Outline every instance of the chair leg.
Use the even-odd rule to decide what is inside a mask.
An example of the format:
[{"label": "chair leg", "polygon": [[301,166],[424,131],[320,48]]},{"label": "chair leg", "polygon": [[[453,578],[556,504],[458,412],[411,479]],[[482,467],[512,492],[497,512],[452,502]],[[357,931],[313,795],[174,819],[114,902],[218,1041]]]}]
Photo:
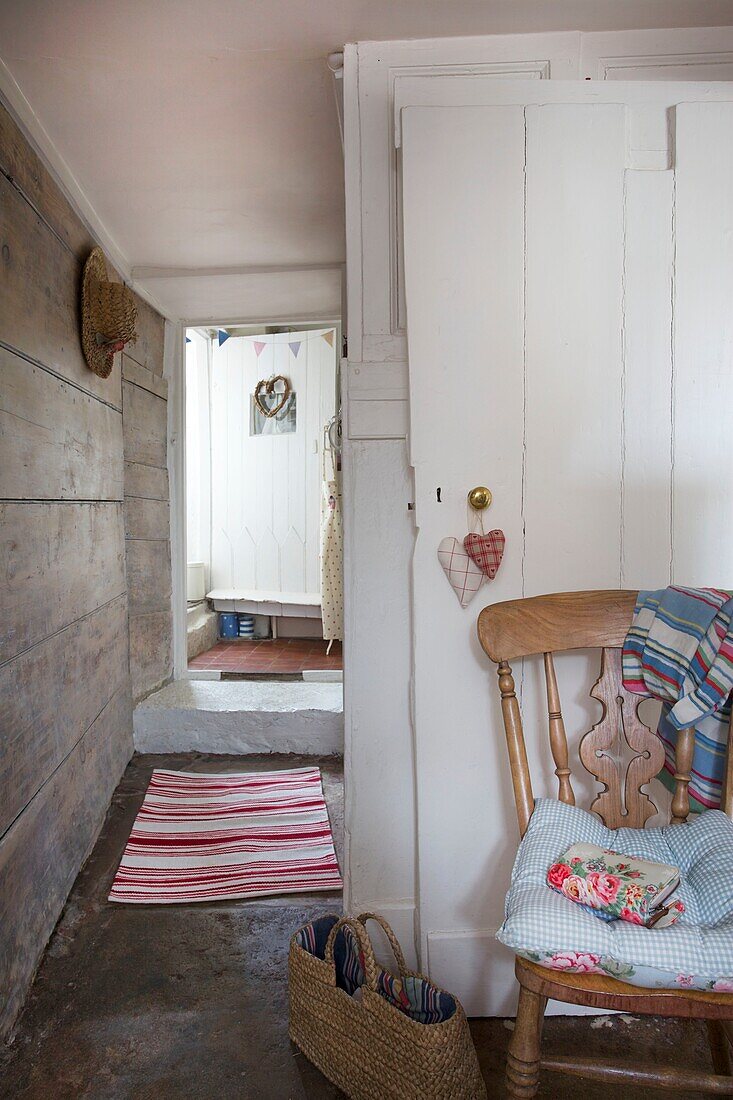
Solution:
[{"label": "chair leg", "polygon": [[515,1026],[509,1046],[507,1059],[506,1080],[508,1096],[517,1100],[529,1100],[536,1095],[539,1086],[540,1046],[546,999],[520,985],[519,1001]]},{"label": "chair leg", "polygon": [[731,1063],[731,1050],[728,1036],[722,1022],[718,1020],[707,1020],[708,1037],[712,1060],[715,1073],[724,1076],[733,1076],[733,1071]]}]

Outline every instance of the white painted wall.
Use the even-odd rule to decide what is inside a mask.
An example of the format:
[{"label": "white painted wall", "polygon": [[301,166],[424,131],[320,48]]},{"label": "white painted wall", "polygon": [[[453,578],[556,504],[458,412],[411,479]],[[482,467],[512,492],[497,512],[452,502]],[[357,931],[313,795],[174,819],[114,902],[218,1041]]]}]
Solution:
[{"label": "white painted wall", "polygon": [[143,288],[149,296],[164,304],[168,315],[185,319],[186,323],[201,326],[249,323],[287,324],[318,321],[327,322],[341,314],[343,271],[343,264],[336,262],[324,264],[301,264],[295,267],[262,266],[242,269],[212,268],[195,269],[149,268],[135,269],[135,285]]},{"label": "white painted wall", "polygon": [[210,589],[211,551],[211,461],[210,392],[211,340],[191,329],[187,334],[186,353],[186,539],[188,562],[203,562],[205,567],[205,587]]},{"label": "white painted wall", "polygon": [[[673,26],[713,26],[728,19],[731,0],[538,0],[513,4],[503,0],[452,0],[448,3],[408,0],[270,0],[266,3],[202,3],[196,0],[157,5],[132,0],[121,9],[118,0],[97,0],[90,6],[67,0],[0,4],[0,91],[32,135],[119,271],[134,279],[136,289],[156,300],[164,315],[191,323],[334,318],[339,310],[338,267],[344,261],[342,168],[334,83],[325,58],[341,43],[450,35],[565,30],[580,18],[587,30],[655,26],[661,18]],[[627,48],[596,50],[612,79]],[[631,40],[648,55],[678,52],[636,33]],[[282,271],[260,279],[261,266],[281,265]],[[334,266],[333,272],[312,273],[317,262]],[[113,158],[100,155],[100,149],[125,152]]]},{"label": "white painted wall", "polygon": [[[335,328],[230,338],[213,349],[211,373],[212,551],[211,589],[231,589],[320,594],[320,524],[323,428],[335,412],[337,339]],[[258,381],[280,374],[289,380],[296,400],[296,432],[284,434],[250,435],[251,399]]]},{"label": "white painted wall", "polygon": [[387,916],[414,964],[415,844],[414,768],[410,711],[410,568],[413,538],[408,502],[413,496],[403,440],[344,439],[344,530],[348,533],[344,546],[345,608],[344,670],[346,821],[346,908],[353,913],[375,910]]},{"label": "white painted wall", "polygon": [[[546,79],[592,77],[658,78],[673,60],[690,79],[733,77],[733,29],[679,30],[596,35],[564,34],[368,44],[346,48],[345,73],[349,354],[346,462],[350,489],[346,519],[347,574],[359,579],[347,587],[347,679],[346,686],[347,818],[351,874],[349,908],[372,905],[397,918],[407,937],[411,914],[423,964],[464,998],[469,1011],[480,1014],[512,1011],[512,961],[498,952],[492,935],[501,916],[493,900],[502,896],[516,838],[514,809],[503,787],[491,795],[489,766],[505,767],[491,671],[473,640],[476,613],[504,587],[516,595],[515,561],[509,556],[496,583],[463,614],[438,571],[433,591],[416,592],[451,653],[450,674],[439,685],[445,697],[461,695],[460,720],[445,721],[444,707],[413,719],[410,703],[413,629],[407,568],[414,552],[414,527],[406,505],[416,499],[404,439],[409,415],[401,255],[401,188],[392,122],[395,99],[419,85],[436,89],[449,74]],[[609,390],[603,439],[624,432],[627,476],[620,496],[618,457],[592,452],[592,438],[578,440],[594,479],[615,489],[616,503],[609,507],[601,584],[664,584],[671,574],[681,579],[684,554],[676,548],[690,514],[689,494],[674,526],[675,503],[687,479],[670,495],[670,448],[704,466],[707,436],[697,415],[693,440],[670,435],[672,399],[677,423],[681,407],[689,408],[686,382],[677,375],[672,393],[669,341],[640,323],[650,308],[670,320],[670,238],[654,231],[671,213],[670,173],[638,173],[626,189],[627,216],[636,229],[626,254],[627,320],[637,314],[625,341],[626,372],[623,402],[618,378],[604,381]],[[458,494],[491,476],[501,491],[490,521],[516,531],[510,473],[484,472],[482,452],[457,434],[449,482]],[[561,338],[559,319],[538,313],[528,349],[537,363],[527,411],[535,427],[536,460],[526,490],[538,502],[546,490],[540,463],[548,394],[541,370],[543,336]],[[450,792],[444,805],[449,819],[459,806],[458,829],[449,823],[444,836],[414,808],[414,785],[427,777]],[[556,587],[562,580],[563,531],[557,524],[549,530],[553,552],[524,562],[532,589]],[[380,629],[379,666],[390,670],[378,693],[373,690],[374,649],[361,648],[355,631]],[[618,269],[619,240],[594,228],[591,247]],[[548,495],[555,508],[569,508],[574,527],[584,519],[580,502],[564,498],[558,481]],[[389,840],[390,860],[369,858],[376,820]],[[581,587],[597,575],[593,545],[575,583],[562,587]],[[710,343],[710,374],[725,353],[726,335]],[[423,755],[417,778],[414,765],[416,748],[444,745],[437,759]],[[496,408],[517,398],[510,380],[500,381]],[[687,572],[704,564],[696,548],[684,578],[700,584],[708,573]],[[386,630],[378,597],[385,592],[396,612]],[[702,246],[720,255],[726,240],[712,241],[712,227]],[[611,316],[605,334],[618,348],[619,328]],[[567,694],[578,668],[558,672]],[[367,537],[356,517],[377,515]],[[705,465],[706,492],[719,492],[717,482]],[[699,316],[710,316],[706,304],[687,295]],[[499,882],[487,855],[498,847]],[[709,385],[704,405],[707,409],[720,391]],[[537,193],[536,218],[548,218]],[[529,663],[524,676],[533,684],[537,672]],[[480,361],[458,353],[456,365]],[[618,307],[618,292],[609,289],[611,308]],[[585,713],[579,703],[571,708],[573,719]],[[580,388],[587,404],[592,387]],[[706,287],[714,302],[719,289]],[[637,520],[648,513],[648,528]],[[460,377],[471,384],[464,365]],[[474,462],[461,461],[473,450]],[[494,799],[492,818],[485,807]]]}]

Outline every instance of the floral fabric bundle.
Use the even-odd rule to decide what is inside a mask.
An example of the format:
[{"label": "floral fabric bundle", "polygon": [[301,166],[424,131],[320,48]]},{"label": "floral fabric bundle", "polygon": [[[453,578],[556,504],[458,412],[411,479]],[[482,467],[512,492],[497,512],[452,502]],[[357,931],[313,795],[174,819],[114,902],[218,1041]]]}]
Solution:
[{"label": "floral fabric bundle", "polygon": [[547,884],[565,897],[589,910],[595,915],[606,921],[618,919],[650,928],[667,926],[676,922],[684,911],[684,904],[678,900],[664,904],[679,884],[679,870],[673,866],[643,860],[589,844],[578,843],[571,846],[547,872]]}]

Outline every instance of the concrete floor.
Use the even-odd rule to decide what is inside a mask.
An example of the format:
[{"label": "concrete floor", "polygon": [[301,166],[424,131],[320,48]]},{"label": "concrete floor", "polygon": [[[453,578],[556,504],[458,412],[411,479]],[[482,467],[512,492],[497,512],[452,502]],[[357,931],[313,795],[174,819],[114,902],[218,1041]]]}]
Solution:
[{"label": "concrete floor", "polygon": [[[342,1096],[288,1043],[286,949],[293,930],[315,915],[340,909],[341,897],[319,894],[201,905],[146,907],[109,904],[105,898],[153,767],[208,771],[265,769],[319,763],[339,856],[343,834],[341,763],[334,758],[189,756],[136,756],[120,784],[99,841],[75,885],[34,984],[11,1046],[0,1054],[0,1097],[34,1100],[329,1100]],[[599,1057],[706,1068],[710,1065],[704,1028],[699,1025],[608,1016],[595,1018],[551,1017],[545,1024],[545,1049],[557,1053],[592,1049]],[[503,1096],[503,1063],[511,1021],[477,1020],[471,1023],[490,1099]],[[539,1097],[569,1097],[582,1091],[584,1100],[638,1100],[649,1093],[637,1088],[603,1086],[545,1074]],[[693,1094],[675,1094],[683,1100],[693,1100]]]}]

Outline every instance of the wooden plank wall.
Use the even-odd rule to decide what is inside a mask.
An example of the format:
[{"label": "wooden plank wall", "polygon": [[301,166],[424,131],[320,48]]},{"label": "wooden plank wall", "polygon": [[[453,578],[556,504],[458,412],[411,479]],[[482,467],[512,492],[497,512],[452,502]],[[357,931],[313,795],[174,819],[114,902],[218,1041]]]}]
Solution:
[{"label": "wooden plank wall", "polygon": [[136,702],[170,679],[172,665],[171,574],[169,492],[167,465],[167,383],[163,376],[163,321],[142,301],[139,305],[138,339],[122,356],[125,545],[129,602],[130,662],[133,698]]},{"label": "wooden plank wall", "polygon": [[[155,576],[131,586],[129,598],[133,625],[133,676],[138,694],[170,675],[170,591],[162,318],[141,302],[140,338],[123,368],[119,355],[110,379],[102,380],[88,370],[80,348],[78,302],[82,262],[95,242],[8,114],[0,106],[0,928],[0,1036],[8,1035],[75,877],[96,839],[115,787],[133,751],[126,548],[136,578],[154,562]],[[150,641],[154,613],[164,621],[157,624],[155,648]]]}]

